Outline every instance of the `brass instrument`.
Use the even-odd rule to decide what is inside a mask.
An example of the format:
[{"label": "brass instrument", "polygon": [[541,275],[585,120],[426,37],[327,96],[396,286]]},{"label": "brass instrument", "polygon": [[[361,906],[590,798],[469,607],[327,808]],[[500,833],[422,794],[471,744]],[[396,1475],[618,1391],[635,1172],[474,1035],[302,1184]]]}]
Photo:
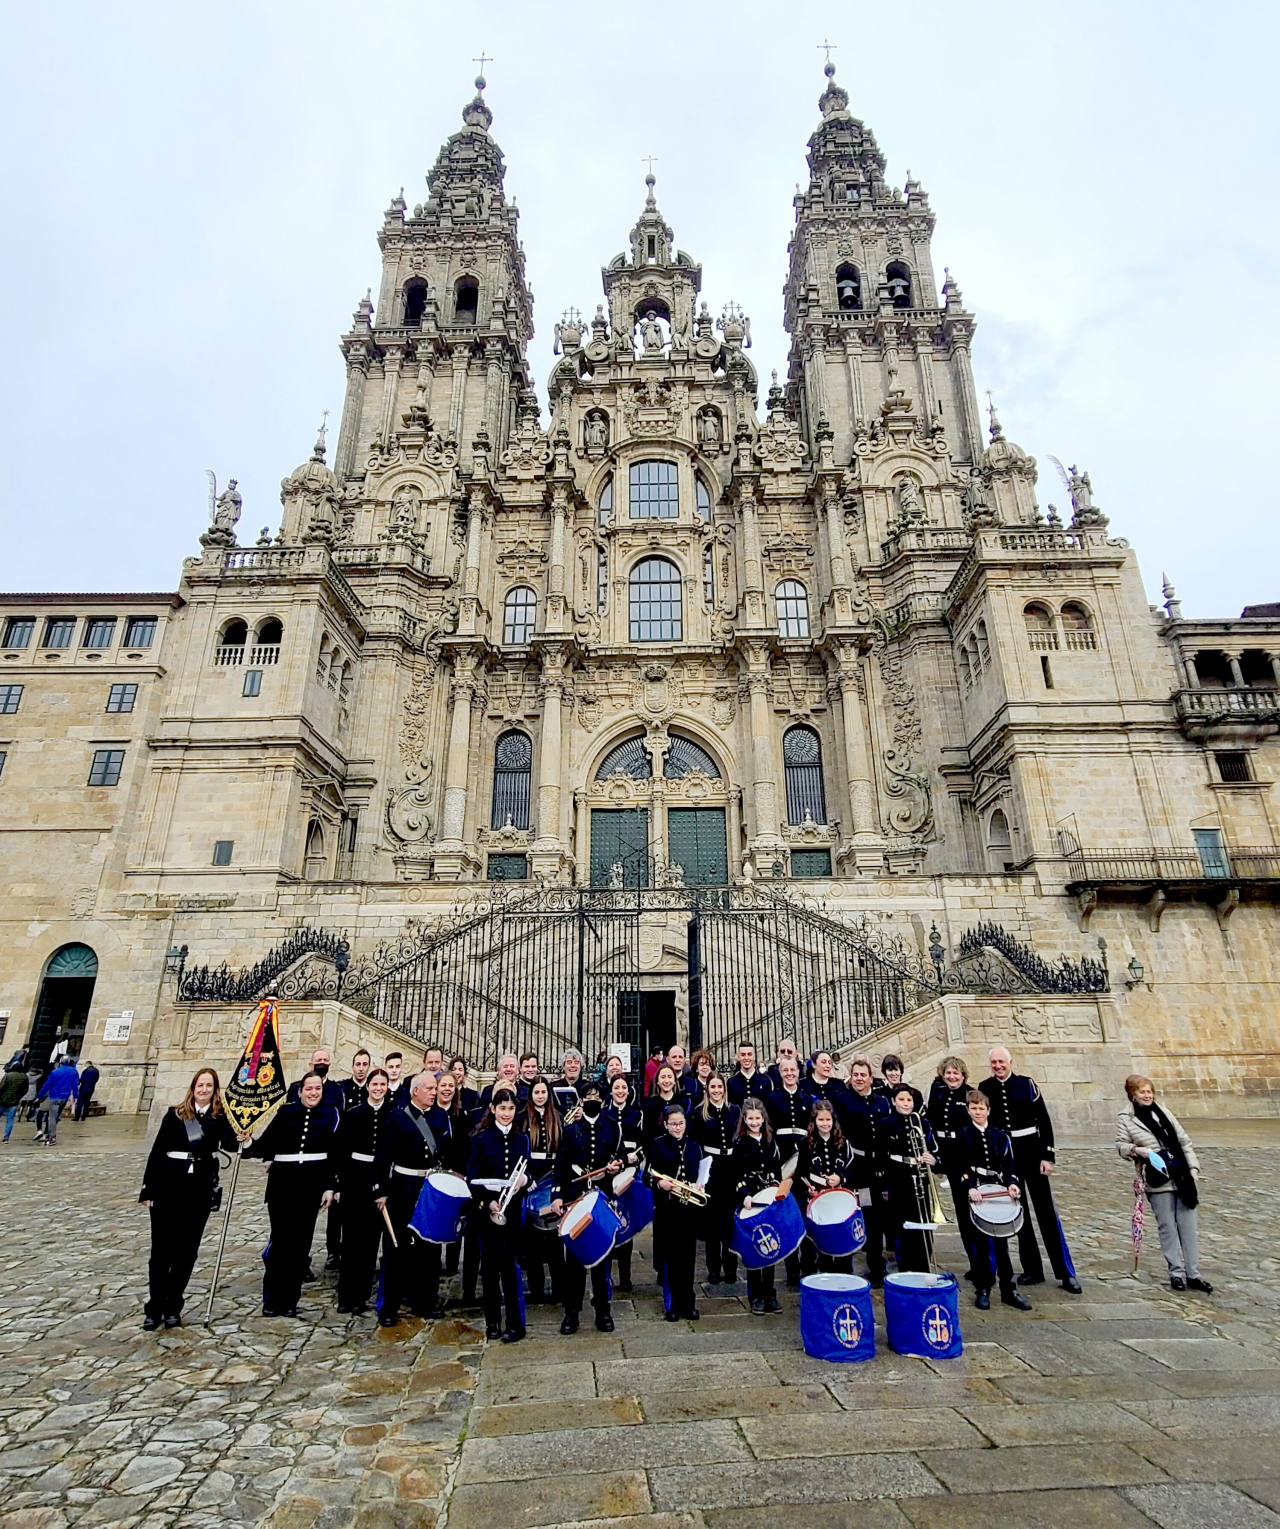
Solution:
[{"label": "brass instrument", "polygon": [[914,1185],[917,1213],[916,1222],[904,1222],[904,1227],[926,1233],[925,1240],[926,1257],[931,1271],[933,1266],[932,1229],[946,1222],[938,1197],[936,1186],[929,1165],[923,1161],[928,1152],[927,1142],[919,1113],[913,1110],[907,1117],[914,1173]]},{"label": "brass instrument", "polygon": [[671,1186],[669,1192],[673,1198],[678,1200],[685,1204],[696,1207],[706,1207],[709,1202],[709,1192],[702,1186],[674,1178],[670,1180]]},{"label": "brass instrument", "polygon": [[490,1204],[490,1214],[496,1226],[505,1226],[507,1219],[505,1213],[514,1196],[524,1184],[528,1163],[526,1158],[522,1157],[515,1166],[510,1177],[505,1183],[496,1201]]}]

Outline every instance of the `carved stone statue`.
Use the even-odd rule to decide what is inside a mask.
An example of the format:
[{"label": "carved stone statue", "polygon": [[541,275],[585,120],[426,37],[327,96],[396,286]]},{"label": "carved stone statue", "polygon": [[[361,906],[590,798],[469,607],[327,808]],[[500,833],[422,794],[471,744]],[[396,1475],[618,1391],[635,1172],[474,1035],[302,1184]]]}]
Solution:
[{"label": "carved stone statue", "polygon": [[584,426],[584,436],[585,444],[588,449],[604,449],[608,446],[609,426],[607,417],[599,411],[593,411],[587,415]]},{"label": "carved stone statue", "polygon": [[708,408],[699,415],[699,438],[702,445],[707,446],[718,446],[721,442],[721,429],[719,417],[715,410]]},{"label": "carved stone statue", "polygon": [[1074,463],[1069,470],[1069,484],[1073,507],[1077,514],[1090,511],[1093,507],[1091,482],[1088,473],[1080,473]]},{"label": "carved stone statue", "polygon": [[229,479],[227,486],[217,500],[212,525],[215,530],[232,533],[240,517],[242,505],[242,498],[237,489],[237,479]]},{"label": "carved stone statue", "polygon": [[913,477],[906,475],[899,480],[897,491],[900,517],[902,521],[920,522],[925,518],[925,510],[918,484]]},{"label": "carved stone statue", "polygon": [[643,349],[646,354],[652,354],[661,352],[665,342],[663,331],[661,325],[655,312],[651,310],[644,315],[640,325],[640,332]]}]

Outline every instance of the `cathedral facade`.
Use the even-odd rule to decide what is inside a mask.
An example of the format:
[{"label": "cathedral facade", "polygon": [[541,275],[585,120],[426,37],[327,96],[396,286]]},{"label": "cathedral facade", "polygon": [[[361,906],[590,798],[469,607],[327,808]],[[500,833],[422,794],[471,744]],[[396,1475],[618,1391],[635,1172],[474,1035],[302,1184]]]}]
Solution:
[{"label": "cathedral facade", "polygon": [[[962,1014],[940,997],[939,1044],[1034,1046],[1082,1091],[1137,1065],[1187,1109],[1271,1111],[1280,1080],[1276,805],[1270,794],[1280,758],[1280,605],[1209,623],[1148,605],[1133,550],[1111,532],[1086,472],[1064,470],[1063,510],[1038,505],[1036,464],[978,404],[970,352],[976,320],[932,262],[933,215],[920,184],[890,185],[884,157],[828,68],[785,276],[788,376],[763,387],[750,360],[750,319],[731,304],[714,317],[700,298],[701,272],[658,210],[653,179],[625,248],[602,268],[603,303],[562,317],[543,410],[526,362],[534,306],[482,84],[428,175],[425,203],[393,199],[380,230],[381,278],[341,340],[347,385],[339,431],[283,482],[280,530],[241,546],[233,481],[172,594],[0,596],[1,1018],[7,1045],[46,1052],[61,1028],[101,1067],[108,1106],[134,1111],[208,1053],[230,1062],[244,1005],[228,1001],[225,1028],[183,973],[265,960],[301,929],[333,931],[349,960],[463,915],[492,890],[773,887],[832,920],[889,930],[941,972],[968,930],[999,925],[1012,950],[1099,961],[1107,976],[1085,1007],[1032,990]],[[688,1034],[690,955],[681,919],[670,918],[645,943],[636,990],[672,992],[676,1031]],[[304,1041],[366,1033],[338,987],[310,993]]]}]

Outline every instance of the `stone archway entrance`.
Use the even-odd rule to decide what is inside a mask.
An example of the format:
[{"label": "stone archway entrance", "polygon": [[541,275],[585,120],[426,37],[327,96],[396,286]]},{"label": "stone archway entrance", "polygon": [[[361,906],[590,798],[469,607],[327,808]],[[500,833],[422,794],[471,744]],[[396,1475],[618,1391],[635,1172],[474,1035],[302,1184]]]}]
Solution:
[{"label": "stone archway entrance", "polygon": [[28,1045],[28,1067],[45,1067],[59,1033],[67,1038],[71,1055],[78,1055],[82,1047],[98,970],[97,956],[91,948],[82,944],[69,944],[56,951],[46,968]]}]

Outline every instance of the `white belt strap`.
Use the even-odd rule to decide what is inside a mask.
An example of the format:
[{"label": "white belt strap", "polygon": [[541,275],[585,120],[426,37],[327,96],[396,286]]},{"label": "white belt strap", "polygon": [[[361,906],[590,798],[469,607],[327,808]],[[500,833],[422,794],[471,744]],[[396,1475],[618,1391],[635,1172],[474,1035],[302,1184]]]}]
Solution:
[{"label": "white belt strap", "polygon": [[301,1164],[314,1162],[327,1161],[328,1152],[314,1153],[300,1153],[290,1154],[278,1154],[272,1161],[279,1163]]},{"label": "white belt strap", "polygon": [[722,1155],[723,1148],[718,1147],[708,1146],[704,1148],[705,1154],[712,1156]]},{"label": "white belt strap", "polygon": [[374,1155],[354,1152],[349,1154],[351,1160],[366,1163],[373,1163],[375,1159]]},{"label": "white belt strap", "polygon": [[865,1149],[850,1146],[851,1153],[855,1156],[867,1156]]},{"label": "white belt strap", "polygon": [[898,1163],[907,1164],[914,1163],[915,1160],[909,1157],[897,1154],[888,1154],[890,1160]]},{"label": "white belt strap", "polygon": [[1011,1130],[1009,1133],[1011,1137],[1024,1137],[1037,1135],[1039,1127],[1033,1126]]},{"label": "white belt strap", "polygon": [[779,1127],[775,1133],[776,1136],[807,1136],[808,1132],[806,1128],[802,1127]]},{"label": "white belt strap", "polygon": [[170,1151],[165,1155],[170,1159],[184,1161],[191,1161],[192,1155],[190,1152],[176,1151]]},{"label": "white belt strap", "polygon": [[545,1152],[529,1152],[530,1159],[534,1161],[544,1161],[549,1159],[550,1154]]},{"label": "white belt strap", "polygon": [[393,1172],[408,1176],[423,1178],[432,1170],[425,1167],[420,1168],[404,1166],[397,1164],[393,1164]]}]

